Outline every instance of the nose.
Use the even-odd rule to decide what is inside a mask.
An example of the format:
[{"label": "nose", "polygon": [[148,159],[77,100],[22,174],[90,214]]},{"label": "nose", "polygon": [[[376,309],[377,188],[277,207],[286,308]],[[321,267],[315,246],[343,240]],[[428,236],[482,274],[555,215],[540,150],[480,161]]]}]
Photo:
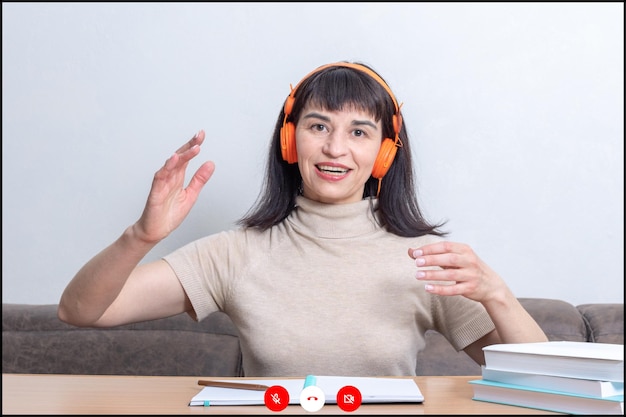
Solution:
[{"label": "nose", "polygon": [[344,135],[335,131],[327,136],[322,150],[324,154],[334,158],[341,156],[347,153],[348,147],[348,138]]}]

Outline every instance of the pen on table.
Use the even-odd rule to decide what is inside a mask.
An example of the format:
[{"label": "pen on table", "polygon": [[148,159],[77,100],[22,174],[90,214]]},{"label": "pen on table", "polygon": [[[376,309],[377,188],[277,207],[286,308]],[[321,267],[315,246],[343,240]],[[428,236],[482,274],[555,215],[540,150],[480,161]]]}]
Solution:
[{"label": "pen on table", "polygon": [[232,382],[222,381],[203,380],[199,380],[198,385],[213,387],[250,390],[264,391],[269,388],[269,386],[261,384]]}]

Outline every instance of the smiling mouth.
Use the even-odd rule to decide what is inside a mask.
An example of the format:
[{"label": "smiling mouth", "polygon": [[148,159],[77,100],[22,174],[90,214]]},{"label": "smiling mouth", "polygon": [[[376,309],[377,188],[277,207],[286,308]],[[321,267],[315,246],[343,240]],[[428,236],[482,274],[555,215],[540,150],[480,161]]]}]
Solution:
[{"label": "smiling mouth", "polygon": [[323,173],[329,175],[334,175],[338,176],[345,175],[349,170],[350,169],[342,168],[334,166],[316,165],[316,168]]}]

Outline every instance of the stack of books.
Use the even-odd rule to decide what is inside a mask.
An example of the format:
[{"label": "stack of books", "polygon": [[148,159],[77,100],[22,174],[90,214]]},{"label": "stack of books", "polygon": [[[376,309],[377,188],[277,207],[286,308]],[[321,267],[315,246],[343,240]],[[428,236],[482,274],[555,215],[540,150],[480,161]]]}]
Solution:
[{"label": "stack of books", "polygon": [[624,346],[619,344],[561,341],[550,342],[490,345],[484,348],[486,366],[482,366],[482,379],[472,380],[474,394],[473,399],[477,400],[571,414],[624,414],[623,396],[624,392]]}]

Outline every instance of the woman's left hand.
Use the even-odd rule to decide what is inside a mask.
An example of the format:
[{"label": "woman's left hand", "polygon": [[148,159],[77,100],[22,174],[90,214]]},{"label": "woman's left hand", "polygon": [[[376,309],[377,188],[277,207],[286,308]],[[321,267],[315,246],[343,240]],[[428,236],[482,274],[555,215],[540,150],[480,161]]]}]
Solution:
[{"label": "woman's left hand", "polygon": [[[416,248],[410,248],[408,252],[409,256],[414,259],[418,269],[415,277],[420,281],[439,281],[438,283],[430,282],[425,285],[425,289],[431,293],[441,295],[462,295],[468,298],[483,303],[494,297],[502,296],[502,291],[507,292],[508,288],[500,276],[478,257],[469,245],[461,243],[447,241],[443,241]],[[441,269],[422,267],[440,267]]]}]

